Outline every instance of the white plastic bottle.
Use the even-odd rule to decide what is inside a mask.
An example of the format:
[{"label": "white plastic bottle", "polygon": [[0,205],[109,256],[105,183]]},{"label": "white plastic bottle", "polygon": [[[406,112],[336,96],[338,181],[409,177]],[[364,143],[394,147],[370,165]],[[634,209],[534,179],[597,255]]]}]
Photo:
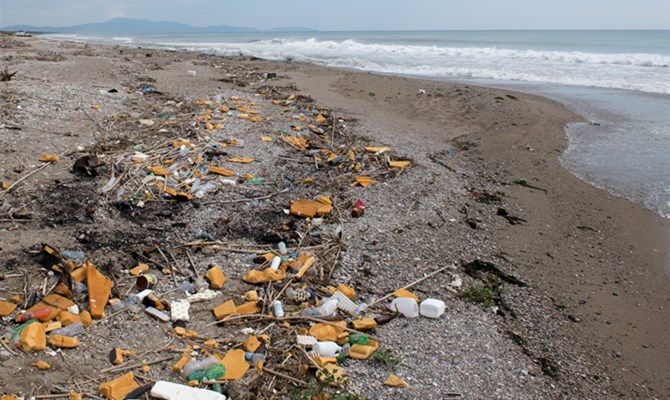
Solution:
[{"label": "white plastic bottle", "polygon": [[397,298],[392,301],[390,308],[394,311],[400,312],[404,317],[409,318],[415,318],[419,316],[419,306],[415,299],[409,298]]}]

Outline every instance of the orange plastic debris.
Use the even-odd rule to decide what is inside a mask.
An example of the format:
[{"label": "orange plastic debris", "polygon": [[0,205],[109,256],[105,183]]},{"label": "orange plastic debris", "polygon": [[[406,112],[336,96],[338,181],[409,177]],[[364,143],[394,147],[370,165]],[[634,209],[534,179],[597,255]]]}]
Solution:
[{"label": "orange plastic debris", "polygon": [[232,171],[224,168],[214,166],[210,166],[209,172],[213,174],[225,176],[232,176],[236,174]]},{"label": "orange plastic debris", "polygon": [[39,323],[31,323],[22,331],[20,337],[20,341],[21,349],[26,352],[30,352],[40,350],[44,350],[46,347],[46,336],[45,329],[43,325]]},{"label": "orange plastic debris", "polygon": [[207,271],[206,275],[206,279],[210,282],[210,289],[221,289],[226,281],[226,278],[221,269],[219,265],[215,265]]},{"label": "orange plastic debris", "polygon": [[366,317],[364,317],[359,319],[352,321],[352,325],[354,329],[362,331],[369,330],[376,328],[377,324],[376,320],[372,318]]},{"label": "orange plastic debris", "polygon": [[390,161],[389,164],[390,167],[399,168],[404,168],[409,166],[411,162],[407,161]]},{"label": "orange plastic debris", "polygon": [[254,161],[254,159],[252,158],[234,157],[232,158],[230,158],[226,161],[230,162],[243,163],[250,163]]},{"label": "orange plastic debris", "polygon": [[2,190],[6,190],[10,187],[9,186],[8,182],[7,182],[3,180],[3,181],[0,182],[0,189]]},{"label": "orange plastic debris", "polygon": [[247,302],[241,305],[236,307],[236,313],[243,315],[254,314],[256,314],[260,312],[260,308],[258,306],[258,302],[254,301],[250,301],[252,302]]},{"label": "orange plastic debris", "polygon": [[170,173],[165,167],[158,165],[159,166],[155,166],[148,168],[148,172],[152,173],[157,176],[166,176],[170,175]]},{"label": "orange plastic debris", "polygon": [[266,142],[271,142],[273,141],[272,137],[266,136],[261,136],[261,141]]},{"label": "orange plastic debris", "polygon": [[[337,341],[338,335],[344,332],[344,330],[334,325],[321,323],[317,323],[309,329],[309,335],[316,337],[320,341]],[[346,327],[346,321],[333,321],[334,324],[339,326]]]},{"label": "orange plastic debris", "polygon": [[81,318],[79,315],[75,315],[71,313],[68,311],[63,311],[58,314],[57,320],[61,322],[62,326],[66,326],[71,325],[78,322],[81,322]]},{"label": "orange plastic debris", "polygon": [[212,310],[217,320],[220,320],[236,312],[236,307],[233,300],[230,300],[223,303],[216,307]]},{"label": "orange plastic debris", "polygon": [[44,153],[38,160],[38,161],[43,162],[54,162],[59,160],[59,156],[48,153]]},{"label": "orange plastic debris", "polygon": [[397,376],[392,374],[382,383],[385,385],[391,387],[406,388],[410,386],[403,380]]},{"label": "orange plastic debris", "polygon": [[108,301],[113,282],[99,272],[97,268],[89,261],[87,261],[87,281],[89,296],[89,310],[92,317],[98,319],[104,317],[104,308]]},{"label": "orange plastic debris", "polygon": [[330,382],[330,386],[338,386],[347,384],[348,380],[344,373],[344,369],[336,364],[327,364],[323,369],[316,372],[316,376],[322,383],[328,379],[332,379],[332,382]]},{"label": "orange plastic debris", "polygon": [[40,370],[47,370],[51,369],[51,365],[44,361],[42,361],[40,360],[30,365],[34,366]]},{"label": "orange plastic debris", "polygon": [[354,359],[365,360],[369,358],[379,347],[379,343],[373,339],[369,339],[368,344],[365,345],[355,344],[351,346],[349,357]]},{"label": "orange plastic debris", "polygon": [[127,394],[139,387],[139,386],[135,381],[133,372],[125,374],[118,378],[100,385],[98,390],[100,394],[108,400],[123,400]]},{"label": "orange plastic debris", "polygon": [[0,317],[5,317],[9,315],[16,309],[17,305],[9,302],[4,301],[0,301]]},{"label": "orange plastic debris", "polygon": [[231,380],[236,380],[242,378],[250,366],[245,360],[245,350],[236,349],[228,352],[221,362],[225,366],[226,374],[220,379]]},{"label": "orange plastic debris", "polygon": [[311,256],[303,263],[298,272],[296,275],[296,278],[300,279],[306,272],[316,261],[316,257],[312,256]]},{"label": "orange plastic debris", "polygon": [[365,151],[366,151],[370,153],[381,153],[379,154],[386,152],[391,151],[391,148],[387,147],[364,147]]},{"label": "orange plastic debris", "polygon": [[76,338],[67,336],[59,335],[51,335],[48,340],[48,344],[56,347],[63,348],[74,348],[80,345],[80,340]]},{"label": "orange plastic debris", "polygon": [[400,289],[396,290],[393,294],[395,296],[399,298],[412,298],[418,302],[421,300],[415,294],[405,289]]},{"label": "orange plastic debris", "polygon": [[372,178],[368,176],[359,176],[354,178],[355,180],[355,184],[358,184],[363,187],[366,187],[370,185],[374,182],[373,178]]},{"label": "orange plastic debris", "polygon": [[178,362],[172,366],[172,371],[175,372],[180,372],[186,363],[190,362],[192,358],[190,352],[191,351],[183,351],[182,356]]},{"label": "orange plastic debris", "polygon": [[280,281],[286,278],[286,271],[282,268],[277,269],[279,270],[274,270],[269,267],[262,271],[258,270],[251,270],[246,273],[241,279],[245,282],[254,284],[259,283],[264,283],[269,282]]},{"label": "orange plastic debris", "polygon": [[289,143],[298,149],[303,151],[308,149],[309,147],[309,143],[305,137],[301,136],[283,136],[282,139]]},{"label": "orange plastic debris", "polygon": [[253,353],[254,352],[262,345],[256,336],[250,336],[243,342],[243,347],[245,351]]},{"label": "orange plastic debris", "polygon": [[54,289],[54,293],[58,294],[67,298],[71,298],[73,294],[72,292],[65,283],[61,282]]},{"label": "orange plastic debris", "polygon": [[150,268],[147,264],[141,263],[140,262],[137,266],[129,270],[129,273],[133,276],[138,276],[149,270]]},{"label": "orange plastic debris", "polygon": [[298,216],[308,218],[312,218],[316,216],[322,216],[327,214],[332,211],[332,205],[316,201],[306,199],[302,199],[291,202],[290,213]]}]

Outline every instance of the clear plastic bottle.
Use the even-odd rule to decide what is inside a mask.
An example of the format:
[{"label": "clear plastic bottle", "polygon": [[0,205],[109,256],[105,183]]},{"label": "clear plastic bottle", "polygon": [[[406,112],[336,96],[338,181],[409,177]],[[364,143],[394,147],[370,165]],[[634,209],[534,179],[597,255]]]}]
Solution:
[{"label": "clear plastic bottle", "polygon": [[256,353],[246,352],[245,355],[245,361],[250,364],[254,366],[258,365],[260,362],[264,362],[265,360],[265,354],[260,353]]},{"label": "clear plastic bottle", "polygon": [[277,246],[278,250],[281,255],[285,255],[287,252],[287,248],[286,244],[282,241],[277,244]]},{"label": "clear plastic bottle", "polygon": [[57,335],[68,336],[72,337],[85,331],[85,325],[81,322],[77,322],[75,323],[55,330],[48,333],[51,335]]},{"label": "clear plastic bottle", "polygon": [[336,299],[329,299],[320,306],[315,308],[310,308],[303,310],[302,314],[305,316],[322,317],[334,316],[337,310],[337,306],[338,300]]},{"label": "clear plastic bottle", "polygon": [[212,366],[218,363],[217,359],[213,357],[209,357],[202,360],[188,362],[182,369],[182,377],[187,378],[192,372],[202,370],[207,370]]}]

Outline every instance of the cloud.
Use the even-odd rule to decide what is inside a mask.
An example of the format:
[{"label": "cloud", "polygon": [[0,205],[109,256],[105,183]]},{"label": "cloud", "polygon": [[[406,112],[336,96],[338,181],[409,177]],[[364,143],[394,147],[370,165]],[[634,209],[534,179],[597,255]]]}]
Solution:
[{"label": "cloud", "polygon": [[122,8],[117,8],[113,10],[108,15],[110,19],[124,17],[126,17],[126,14]]}]

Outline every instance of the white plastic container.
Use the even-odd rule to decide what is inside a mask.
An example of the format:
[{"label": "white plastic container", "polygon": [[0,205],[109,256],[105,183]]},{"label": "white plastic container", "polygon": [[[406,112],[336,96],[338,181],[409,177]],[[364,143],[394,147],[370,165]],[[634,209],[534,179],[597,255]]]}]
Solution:
[{"label": "white plastic container", "polygon": [[390,308],[394,311],[400,312],[404,317],[409,318],[415,318],[419,316],[419,306],[415,299],[409,298],[397,298],[392,301]]},{"label": "white plastic container", "polygon": [[317,354],[323,357],[335,357],[342,351],[342,347],[339,346],[336,342],[328,341],[324,341],[322,342],[318,342],[313,345],[313,353]]},{"label": "white plastic container", "polygon": [[282,302],[280,300],[276,300],[272,303],[273,311],[274,313],[277,318],[281,318],[284,317],[284,311]]},{"label": "white plastic container", "polygon": [[227,400],[226,396],[216,392],[209,390],[197,388],[165,381],[157,381],[151,389],[151,396],[159,399],[170,400]]},{"label": "white plastic container", "polygon": [[276,271],[279,267],[281,264],[281,257],[277,256],[275,256],[272,260],[270,268]]},{"label": "white plastic container", "polygon": [[342,310],[352,315],[356,313],[358,309],[358,305],[356,304],[339,290],[334,293],[332,297],[338,300],[337,307]]},{"label": "white plastic container", "polygon": [[420,314],[425,317],[432,318],[439,318],[445,311],[445,304],[442,300],[432,299],[427,299],[420,303]]}]

